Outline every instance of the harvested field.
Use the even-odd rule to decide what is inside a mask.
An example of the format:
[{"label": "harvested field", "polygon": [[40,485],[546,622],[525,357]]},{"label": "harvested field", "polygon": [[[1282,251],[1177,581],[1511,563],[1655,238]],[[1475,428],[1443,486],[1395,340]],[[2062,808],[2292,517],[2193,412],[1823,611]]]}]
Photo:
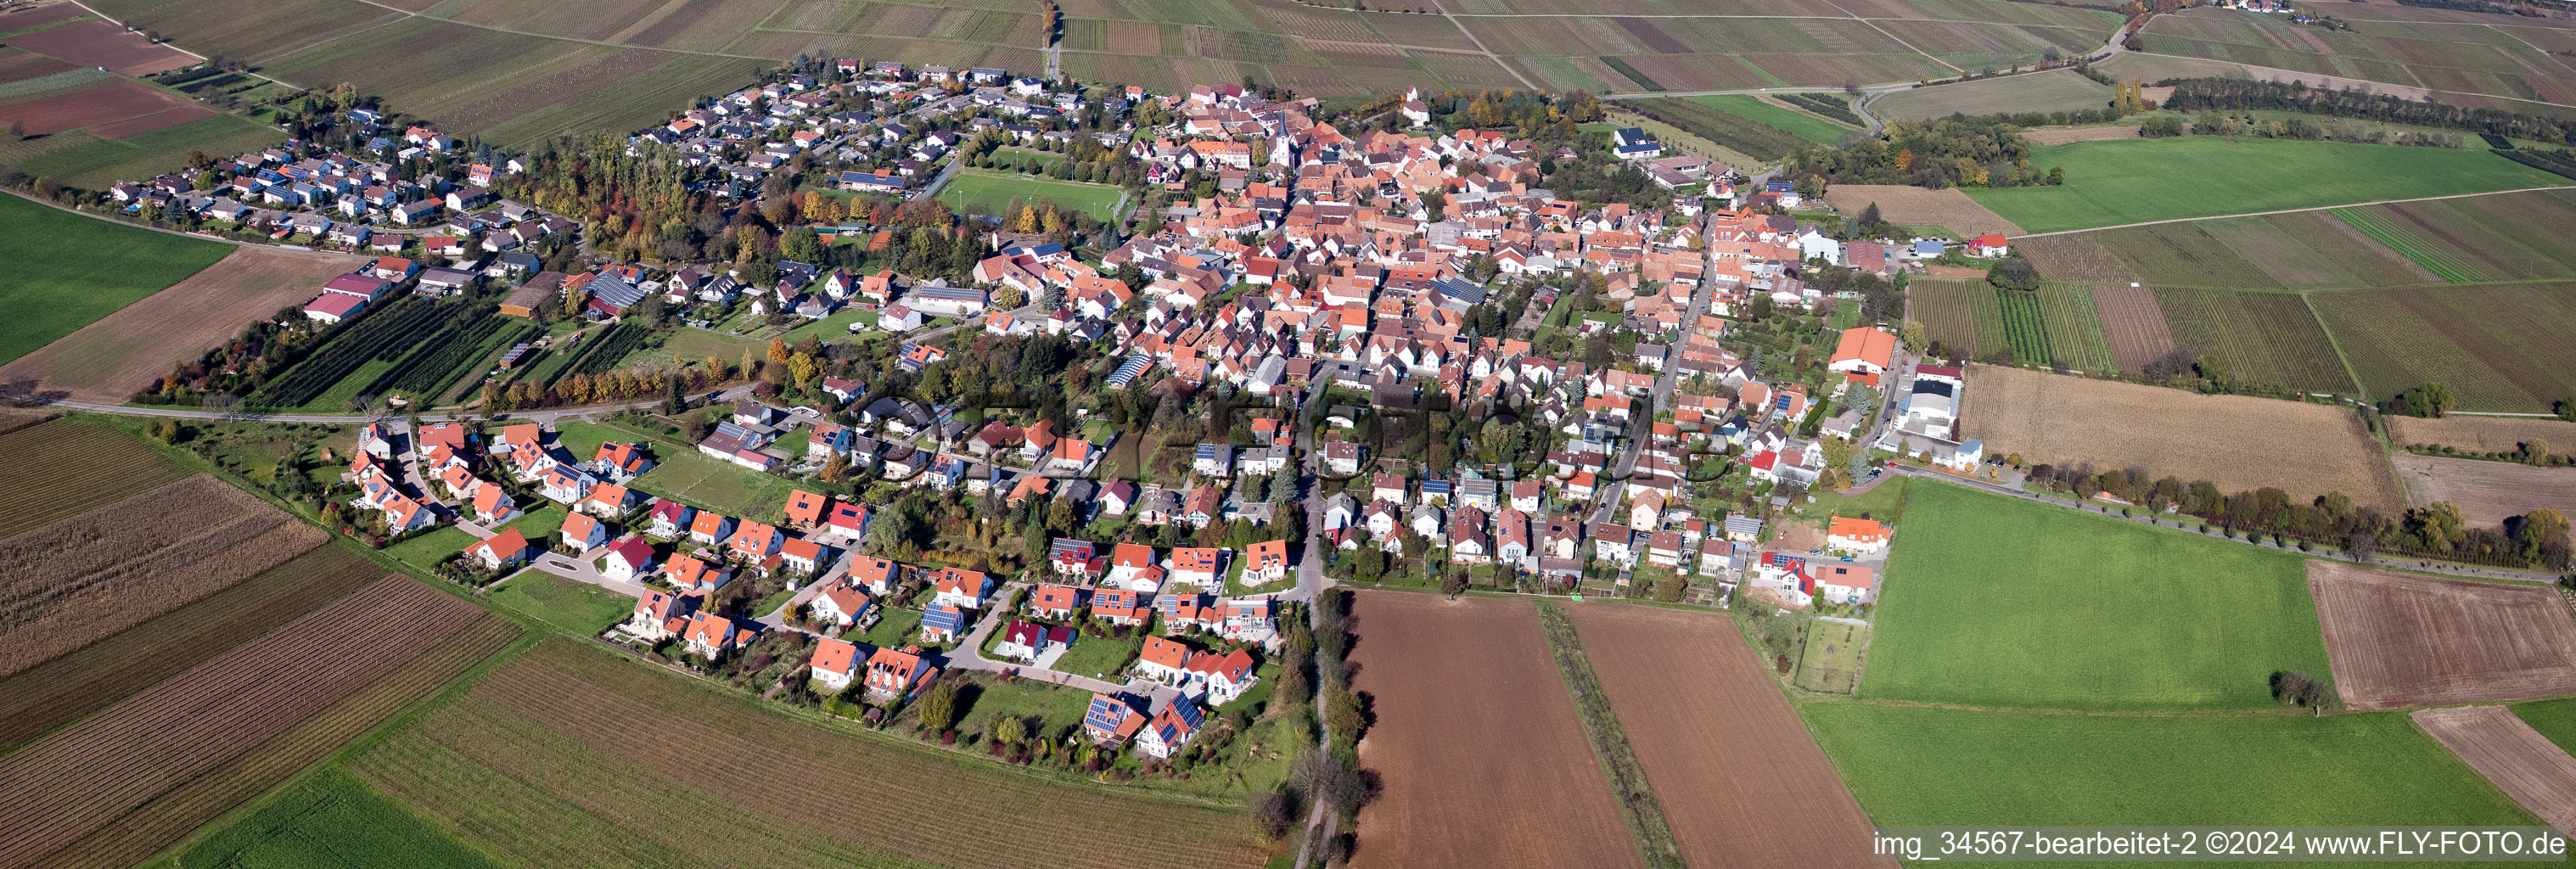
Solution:
[{"label": "harvested field", "polygon": [[2054,128],[2029,131],[2023,134],[2033,145],[2052,145],[2083,141],[2094,141],[2133,138],[2139,137],[2138,128],[2133,126],[2116,125],[2106,126]]},{"label": "harvested field", "polygon": [[330,707],[337,700],[398,669],[481,615],[475,606],[407,578],[393,577],[0,759],[0,820],[14,835],[0,846],[0,866],[23,867],[49,856],[106,825]]},{"label": "harvested field", "polygon": [[91,423],[56,420],[0,436],[0,536],[14,534],[186,477],[188,471],[120,431]]},{"label": "harvested field", "polygon": [[[481,679],[475,688],[350,761],[353,775],[507,864],[528,866],[765,865],[1160,867],[1255,867],[1265,862],[1238,807],[1214,807],[1109,786],[1042,776],[841,725],[819,723],[596,648],[552,641]],[[1097,835],[1103,818],[1119,818],[1119,836]],[[868,793],[865,811],[852,811],[853,793]]]},{"label": "harvested field", "polygon": [[196,602],[0,681],[0,749],[5,749],[116,702],[248,640],[267,633],[379,577],[382,568],[342,547],[322,547]]},{"label": "harvested field", "polygon": [[142,76],[195,65],[200,59],[165,45],[152,43],[140,35],[103,21],[93,20],[75,22],[9,38],[7,44],[39,52],[84,66],[99,67],[120,75]]},{"label": "harvested field", "polygon": [[2411,717],[2423,729],[2514,800],[2547,824],[2564,828],[2576,824],[2576,759],[2502,705],[2417,710]]},{"label": "harvested field", "polygon": [[[1395,593],[1361,594],[1353,608],[1360,638],[1352,650],[1359,669],[1353,686],[1373,696],[1376,721],[1359,747],[1363,765],[1383,775],[1383,792],[1361,812],[1362,838],[1352,860],[1359,867],[1472,866],[1638,866],[1642,861],[1550,655],[1534,609],[1526,602]],[[1493,751],[1508,745],[1514,761],[1497,764]]]},{"label": "harvested field", "polygon": [[2174,475],[2186,481],[2206,479],[2229,493],[2267,486],[2280,487],[2298,501],[2339,490],[2359,504],[2395,510],[2405,503],[2384,472],[2379,448],[2354,412],[2333,406],[2242,396],[2201,395],[2166,388],[2048,374],[2029,370],[1980,365],[1971,368],[1962,417],[1969,429],[1963,436],[1983,439],[1989,455],[2021,454],[2028,463],[2088,464],[2101,469],[2143,467],[2155,476]]},{"label": "harvested field", "polygon": [[189,120],[212,114],[211,110],[167,92],[130,80],[119,79],[97,86],[0,106],[0,127],[13,122],[22,125],[28,134],[40,136],[170,112],[184,112]]},{"label": "harvested field", "polygon": [[0,542],[0,676],[11,675],[198,600],[312,549],[327,539],[323,530],[296,520],[241,490],[200,474]]},{"label": "harvested field", "polygon": [[2021,229],[1954,188],[1935,191],[1907,185],[1837,185],[1827,189],[1826,200],[1839,210],[1855,214],[1873,202],[1879,206],[1883,218],[1893,223],[1909,226],[1937,226],[1962,235],[1993,233],[2019,235]]},{"label": "harvested field", "polygon": [[311,297],[326,280],[363,264],[363,258],[245,246],[210,267],[0,367],[0,383],[47,391],[60,391],[77,400],[111,404],[123,403],[180,364],[239,333],[244,325]]},{"label": "harvested field", "polygon": [[1872,114],[1890,118],[1913,119],[1944,117],[1956,113],[1984,115],[2002,112],[2046,112],[2101,108],[2110,102],[2112,88],[2085,78],[2070,69],[1896,91],[1871,102]]},{"label": "harvested field", "polygon": [[1724,616],[1610,604],[1577,604],[1567,609],[1603,687],[1689,862],[1699,866],[1869,866],[1874,862],[1866,844],[1870,823],[1733,624]]},{"label": "harvested field", "polygon": [[2393,441],[2399,445],[2424,444],[2480,452],[2510,452],[2533,440],[2544,440],[2558,448],[2576,447],[2576,422],[2534,417],[2498,417],[2453,415],[2440,418],[2426,418],[2390,415],[2387,419]]},{"label": "harvested field", "polygon": [[2545,586],[2448,580],[2373,569],[2340,562],[2309,559],[2305,565],[2337,688],[2346,706],[2361,710],[2538,698],[2576,694],[2576,619],[2554,589]]},{"label": "harvested field", "polygon": [[2576,467],[2539,467],[2507,462],[2406,454],[2393,456],[2404,483],[2418,506],[2443,501],[2458,506],[2463,518],[2473,526],[2496,527],[2513,517],[2544,507],[2558,510],[2563,515],[2576,516]]}]

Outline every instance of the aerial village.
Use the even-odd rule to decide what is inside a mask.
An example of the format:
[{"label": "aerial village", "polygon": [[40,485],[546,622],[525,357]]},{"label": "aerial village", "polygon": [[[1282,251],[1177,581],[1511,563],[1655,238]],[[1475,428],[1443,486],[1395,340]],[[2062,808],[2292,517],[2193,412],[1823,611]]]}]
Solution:
[{"label": "aerial village", "polygon": [[[645,489],[665,447],[614,439],[573,449],[557,424],[507,420],[367,427],[348,466],[349,508],[378,515],[389,540],[460,528],[474,539],[439,569],[481,587],[536,569],[634,596],[634,612],[606,636],[705,670],[784,630],[817,638],[797,672],[879,715],[956,669],[1031,674],[1095,692],[1083,729],[1096,743],[1165,759],[1184,748],[1210,711],[1242,697],[1278,641],[1280,611],[1335,582],[1648,597],[1724,607],[1743,594],[1782,606],[1865,607],[1873,603],[1893,528],[1863,516],[1805,516],[1809,490],[1863,485],[1895,463],[1966,475],[1990,461],[1976,440],[1955,440],[1963,370],[1914,358],[1872,296],[1943,255],[2002,256],[2004,239],[1845,239],[1787,214],[1800,195],[1619,128],[1587,150],[1453,125],[1468,103],[1407,93],[1377,127],[1348,132],[1316,119],[1316,105],[1219,84],[1168,94],[1091,89],[988,70],[839,61],[720,98],[629,137],[628,148],[703,171],[705,189],[745,210],[779,194],[778,175],[833,164],[832,187],[854,194],[920,198],[969,151],[998,144],[1098,148],[1140,172],[1158,207],[1075,246],[1002,215],[970,215],[985,252],[960,281],[778,258],[773,267],[595,262],[578,255],[579,223],[491,193],[526,162],[352,109],[334,147],[298,142],[114,189],[131,211],[267,229],[275,240],[379,254],[301,309],[311,330],[343,324],[398,293],[504,292],[501,317],[579,301],[580,319],[614,322],[653,300],[702,329],[730,311],[803,323],[841,316],[851,337],[886,332],[884,356],[811,377],[807,402],[741,388],[709,403],[731,411],[695,437],[692,454],[742,473],[794,481],[859,479],[1072,518],[1012,575],[890,558],[863,487],[797,487],[778,516],[728,515]],[[1072,405],[972,409],[886,390],[887,374],[921,375],[992,340],[1057,338],[1108,373]],[[1119,391],[1150,392],[1141,408],[1219,397],[1236,420],[1167,471],[1108,463],[1121,439],[1154,437],[1170,448],[1195,419],[1106,413]],[[1643,176],[1653,193],[1591,206],[1556,195],[1550,179],[1584,167]],[[1051,669],[1086,645],[1134,632],[1147,638],[1114,672]],[[850,214],[806,224],[826,241],[882,246],[891,232]],[[1147,109],[1113,130],[1071,130],[1067,117],[1097,105]],[[794,594],[765,612],[724,591],[737,582]],[[510,523],[552,504],[561,525],[532,538]],[[1868,313],[1830,329],[1826,313]]]}]

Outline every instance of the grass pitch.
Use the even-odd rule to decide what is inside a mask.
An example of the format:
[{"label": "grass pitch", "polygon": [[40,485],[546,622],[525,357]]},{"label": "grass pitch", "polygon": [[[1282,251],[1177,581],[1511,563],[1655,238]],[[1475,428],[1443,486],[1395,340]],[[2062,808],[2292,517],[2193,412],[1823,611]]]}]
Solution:
[{"label": "grass pitch", "polygon": [[209,267],[232,251],[231,245],[161,233],[59,210],[12,195],[0,195],[0,265],[0,309],[10,313],[0,324],[0,364],[13,360]]},{"label": "grass pitch", "polygon": [[2270,707],[2269,678],[2277,670],[2301,671],[2322,682],[2330,679],[2321,633],[2299,559],[2247,546],[1947,485],[1912,486],[1885,580],[1860,697],[1976,706],[2100,710],[2246,709]]},{"label": "grass pitch", "polygon": [[1032,206],[1051,199],[1062,210],[1079,210],[1105,222],[1116,217],[1115,210],[1123,196],[1123,190],[1114,186],[1057,180],[1011,173],[969,168],[961,170],[938,195],[939,200],[957,209],[980,204],[999,216],[1016,204]]},{"label": "grass pitch", "polygon": [[2037,169],[2064,168],[2067,182],[2060,186],[1968,190],[1970,197],[2031,233],[2070,230],[2141,222],[2515,189],[2570,185],[2569,179],[2532,169],[2481,151],[2310,141],[2187,136],[2174,138],[2080,142],[2035,149],[2029,161]]}]

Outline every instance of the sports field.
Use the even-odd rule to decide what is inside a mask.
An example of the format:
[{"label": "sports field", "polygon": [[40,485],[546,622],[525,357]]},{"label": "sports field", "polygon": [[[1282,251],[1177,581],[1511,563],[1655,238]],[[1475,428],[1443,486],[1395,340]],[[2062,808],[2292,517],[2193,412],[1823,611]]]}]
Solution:
[{"label": "sports field", "polygon": [[18,358],[214,264],[232,251],[231,245],[161,233],[59,210],[12,195],[0,194],[0,265],[0,309],[11,313],[0,325],[0,364]]},{"label": "sports field", "polygon": [[938,194],[939,200],[959,209],[979,204],[998,216],[1018,206],[1035,206],[1051,200],[1059,209],[1082,211],[1101,221],[1111,220],[1124,195],[1123,189],[1110,185],[1065,181],[998,171],[970,168],[961,170]]},{"label": "sports field", "polygon": [[1886,577],[1860,697],[1976,706],[2098,710],[2262,708],[2271,705],[2269,678],[2277,670],[2301,671],[2325,682],[2329,669],[2313,604],[2298,558],[2247,546],[1947,485],[1912,486]]},{"label": "sports field", "polygon": [[1972,188],[1968,195],[2029,232],[2048,232],[2152,221],[2513,189],[2566,186],[2575,182],[2479,151],[2291,140],[2189,136],[2173,138],[2081,142],[2035,148],[2029,162],[2038,169],[2064,168],[2067,180],[2061,187]]},{"label": "sports field", "polygon": [[[1940,709],[1845,702],[1816,702],[1801,711],[1875,824],[2134,824],[2151,817],[2159,824],[2530,824],[2530,817],[2398,712],[2308,716],[2110,716]],[[1872,660],[1873,678],[1885,660]]]}]

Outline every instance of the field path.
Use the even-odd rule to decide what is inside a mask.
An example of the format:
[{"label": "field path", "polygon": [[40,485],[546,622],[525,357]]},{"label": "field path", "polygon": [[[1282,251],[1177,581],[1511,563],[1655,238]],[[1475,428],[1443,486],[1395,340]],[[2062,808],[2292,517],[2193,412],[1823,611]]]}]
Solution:
[{"label": "field path", "polygon": [[1545,89],[1533,82],[1489,48],[1470,30],[1457,20],[1446,8],[1440,0],[1431,0],[1436,10],[1474,44],[1479,52],[1495,62],[1533,91],[1544,92]]},{"label": "field path", "polygon": [[2153,220],[2098,227],[2021,234],[2010,237],[2017,239],[2077,234],[2155,225],[2330,210],[2376,205],[2466,198],[2563,189],[2576,183],[2538,187],[2398,199],[2391,199],[2231,214]]},{"label": "field path", "polygon": [[[357,0],[364,4],[399,13],[406,17],[424,17],[446,24],[560,41],[612,47],[763,61],[776,61],[782,58],[639,45],[604,40],[580,38],[471,23],[433,16],[371,0]],[[352,32],[316,45],[325,44],[363,31]],[[301,89],[305,87],[282,81],[278,83]]]}]

